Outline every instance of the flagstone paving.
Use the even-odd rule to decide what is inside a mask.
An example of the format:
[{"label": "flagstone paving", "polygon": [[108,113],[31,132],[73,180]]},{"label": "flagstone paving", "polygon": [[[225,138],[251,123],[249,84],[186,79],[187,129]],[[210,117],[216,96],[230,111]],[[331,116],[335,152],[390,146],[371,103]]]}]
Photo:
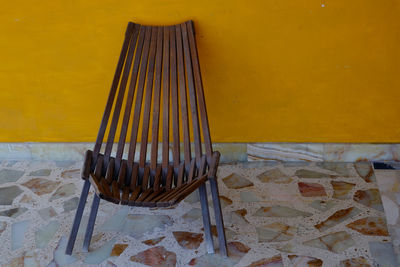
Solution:
[{"label": "flagstone paving", "polygon": [[[396,261],[400,252],[400,171],[376,171],[369,162],[345,163],[323,162],[314,163],[302,162],[253,162],[221,165],[218,171],[220,197],[224,218],[229,258],[223,258],[216,254],[207,254],[198,192],[194,192],[177,206],[169,209],[157,208],[134,208],[101,202],[89,252],[82,252],[82,245],[90,207],[94,192],[90,191],[88,203],[83,216],[74,251],[71,256],[65,255],[67,240],[83,183],[80,177],[81,162],[12,162],[2,161],[0,165],[0,241],[2,245],[0,252],[0,266],[104,266],[305,266],[398,266]],[[219,248],[211,198],[209,193],[212,230],[217,253]]]}]

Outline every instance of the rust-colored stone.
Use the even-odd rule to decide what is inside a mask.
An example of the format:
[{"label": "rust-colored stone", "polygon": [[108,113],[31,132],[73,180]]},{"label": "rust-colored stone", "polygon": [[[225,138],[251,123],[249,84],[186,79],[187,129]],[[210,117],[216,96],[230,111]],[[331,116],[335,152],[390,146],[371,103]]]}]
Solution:
[{"label": "rust-colored stone", "polygon": [[301,266],[316,267],[320,267],[323,265],[323,261],[320,259],[312,257],[306,256],[292,255],[288,255],[288,257],[293,265],[294,266]]},{"label": "rust-colored stone", "polygon": [[353,216],[357,215],[360,211],[360,210],[354,207],[350,207],[350,208],[339,210],[333,214],[324,221],[314,226],[321,231],[323,231],[340,223]]},{"label": "rust-colored stone", "polygon": [[360,257],[356,258],[353,258],[341,261],[340,263],[340,267],[371,267],[371,266],[364,257]]},{"label": "rust-colored stone", "polygon": [[143,241],[141,242],[149,246],[152,246],[157,244],[162,241],[165,237],[166,236],[162,236],[162,237],[155,238]]},{"label": "rust-colored stone", "polygon": [[245,209],[241,209],[239,210],[233,211],[236,215],[240,216],[245,222],[249,223],[249,222],[245,217],[246,213],[247,215],[247,210]]},{"label": "rust-colored stone", "polygon": [[386,226],[386,221],[384,218],[380,217],[365,217],[367,218],[360,219],[351,223],[347,224],[346,226],[365,235],[376,236],[389,236],[389,234],[388,230]]},{"label": "rust-colored stone", "polygon": [[321,267],[323,265],[323,261],[319,259],[313,259],[315,260],[311,260],[307,262],[308,266],[311,267]]},{"label": "rust-colored stone", "polygon": [[173,232],[173,234],[175,238],[179,245],[187,249],[197,249],[200,245],[203,240],[203,234],[199,233],[195,233],[180,231],[175,231],[177,232]]},{"label": "rust-colored stone", "polygon": [[128,244],[115,244],[111,252],[110,256],[120,256],[123,252],[128,246]]},{"label": "rust-colored stone", "polygon": [[55,190],[60,183],[61,182],[57,182],[46,179],[38,178],[34,178],[22,184],[24,186],[30,189],[31,191],[40,196],[46,194],[50,193]]},{"label": "rust-colored stone", "polygon": [[81,170],[79,169],[74,169],[72,170],[66,170],[61,173],[61,177],[64,178],[80,178],[81,172]]},{"label": "rust-colored stone", "polygon": [[175,266],[176,264],[176,255],[174,252],[168,251],[162,246],[157,246],[159,247],[153,247],[141,252],[136,255],[130,257],[131,262],[132,261],[141,263],[145,265],[156,267],[160,267]]},{"label": "rust-colored stone", "polygon": [[376,182],[376,178],[374,172],[371,162],[367,161],[359,161],[355,163],[354,162],[354,166],[356,170],[356,171],[361,178],[364,179],[366,183]]},{"label": "rust-colored stone", "polygon": [[349,192],[353,189],[355,185],[354,183],[350,183],[339,181],[331,181],[331,184],[334,191],[333,198],[342,199],[348,199],[349,197]]},{"label": "rust-colored stone", "polygon": [[221,195],[219,196],[222,208],[226,206],[230,205],[234,202],[229,198],[225,196]]},{"label": "rust-colored stone", "polygon": [[234,211],[235,213],[241,216],[243,216],[247,215],[247,210],[245,209],[242,209]]},{"label": "rust-colored stone", "polygon": [[250,249],[249,247],[240,242],[235,241],[233,242],[229,242],[227,245],[228,253],[230,257],[236,257],[240,258],[244,256]]},{"label": "rust-colored stone", "polygon": [[384,211],[381,200],[380,196],[379,191],[378,189],[370,189],[366,190],[360,190],[356,191],[353,197],[353,200],[368,207],[370,207],[376,209],[380,211]]},{"label": "rust-colored stone", "polygon": [[321,184],[315,183],[309,183],[299,182],[298,185],[299,190],[302,196],[305,197],[311,197],[322,196],[326,196],[326,193],[324,188]]},{"label": "rust-colored stone", "polygon": [[283,266],[282,257],[279,255],[277,255],[270,258],[264,258],[253,262],[249,265],[246,267],[260,267],[279,266]]}]

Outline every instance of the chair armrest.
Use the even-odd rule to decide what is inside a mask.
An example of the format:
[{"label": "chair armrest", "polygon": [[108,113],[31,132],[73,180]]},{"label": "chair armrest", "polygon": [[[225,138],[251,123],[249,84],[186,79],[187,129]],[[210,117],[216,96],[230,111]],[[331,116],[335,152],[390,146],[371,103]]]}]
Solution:
[{"label": "chair armrest", "polygon": [[219,163],[220,156],[220,152],[218,151],[214,151],[209,161],[208,166],[209,164],[208,177],[210,179],[215,179],[216,177],[217,172]]},{"label": "chair armrest", "polygon": [[81,172],[81,178],[85,180],[89,179],[90,174],[91,170],[92,156],[93,152],[91,150],[87,150],[84,157],[84,163]]}]

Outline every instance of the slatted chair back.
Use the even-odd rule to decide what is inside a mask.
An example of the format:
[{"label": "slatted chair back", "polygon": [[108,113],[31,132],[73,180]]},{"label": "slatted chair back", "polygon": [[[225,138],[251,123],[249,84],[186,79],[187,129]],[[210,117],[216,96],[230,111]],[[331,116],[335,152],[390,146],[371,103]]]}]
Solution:
[{"label": "slatted chair back", "polygon": [[[130,185],[132,190],[137,183],[142,185],[144,190],[147,186],[165,185],[169,187],[178,187],[185,182],[189,182],[194,178],[205,173],[212,160],[212,148],[195,37],[193,21],[171,26],[143,26],[139,24],[129,23],[126,30],[125,38],[95,145],[92,155],[91,166],[99,176],[105,176],[109,182],[116,181],[121,185]],[[113,145],[116,141],[117,129],[120,129],[118,143],[115,156],[112,156]],[[129,141],[127,158],[123,158],[125,145]],[[102,144],[108,128],[107,140],[102,152]],[[150,160],[146,161],[148,149],[150,145]],[[158,154],[160,141],[161,145],[161,160]],[[135,161],[137,146],[139,158]],[[172,146],[172,158],[170,158],[170,146]],[[201,150],[204,144],[205,153]],[[130,138],[127,137],[130,128]],[[181,148],[181,139],[184,140]],[[141,125],[141,136],[139,133]]]}]

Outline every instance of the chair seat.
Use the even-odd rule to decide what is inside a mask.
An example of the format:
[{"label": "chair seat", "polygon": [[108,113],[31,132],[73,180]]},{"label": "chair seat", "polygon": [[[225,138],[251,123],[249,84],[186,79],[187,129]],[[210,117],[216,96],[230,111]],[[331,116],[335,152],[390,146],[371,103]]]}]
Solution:
[{"label": "chair seat", "polygon": [[109,182],[103,177],[97,178],[94,173],[91,173],[89,178],[90,182],[94,188],[96,193],[99,197],[112,203],[132,206],[153,207],[167,207],[175,205],[207,181],[207,175],[196,178],[189,182],[182,183],[180,186],[168,189],[166,186],[152,187],[144,189],[140,186],[130,187],[119,183],[115,180]]}]

